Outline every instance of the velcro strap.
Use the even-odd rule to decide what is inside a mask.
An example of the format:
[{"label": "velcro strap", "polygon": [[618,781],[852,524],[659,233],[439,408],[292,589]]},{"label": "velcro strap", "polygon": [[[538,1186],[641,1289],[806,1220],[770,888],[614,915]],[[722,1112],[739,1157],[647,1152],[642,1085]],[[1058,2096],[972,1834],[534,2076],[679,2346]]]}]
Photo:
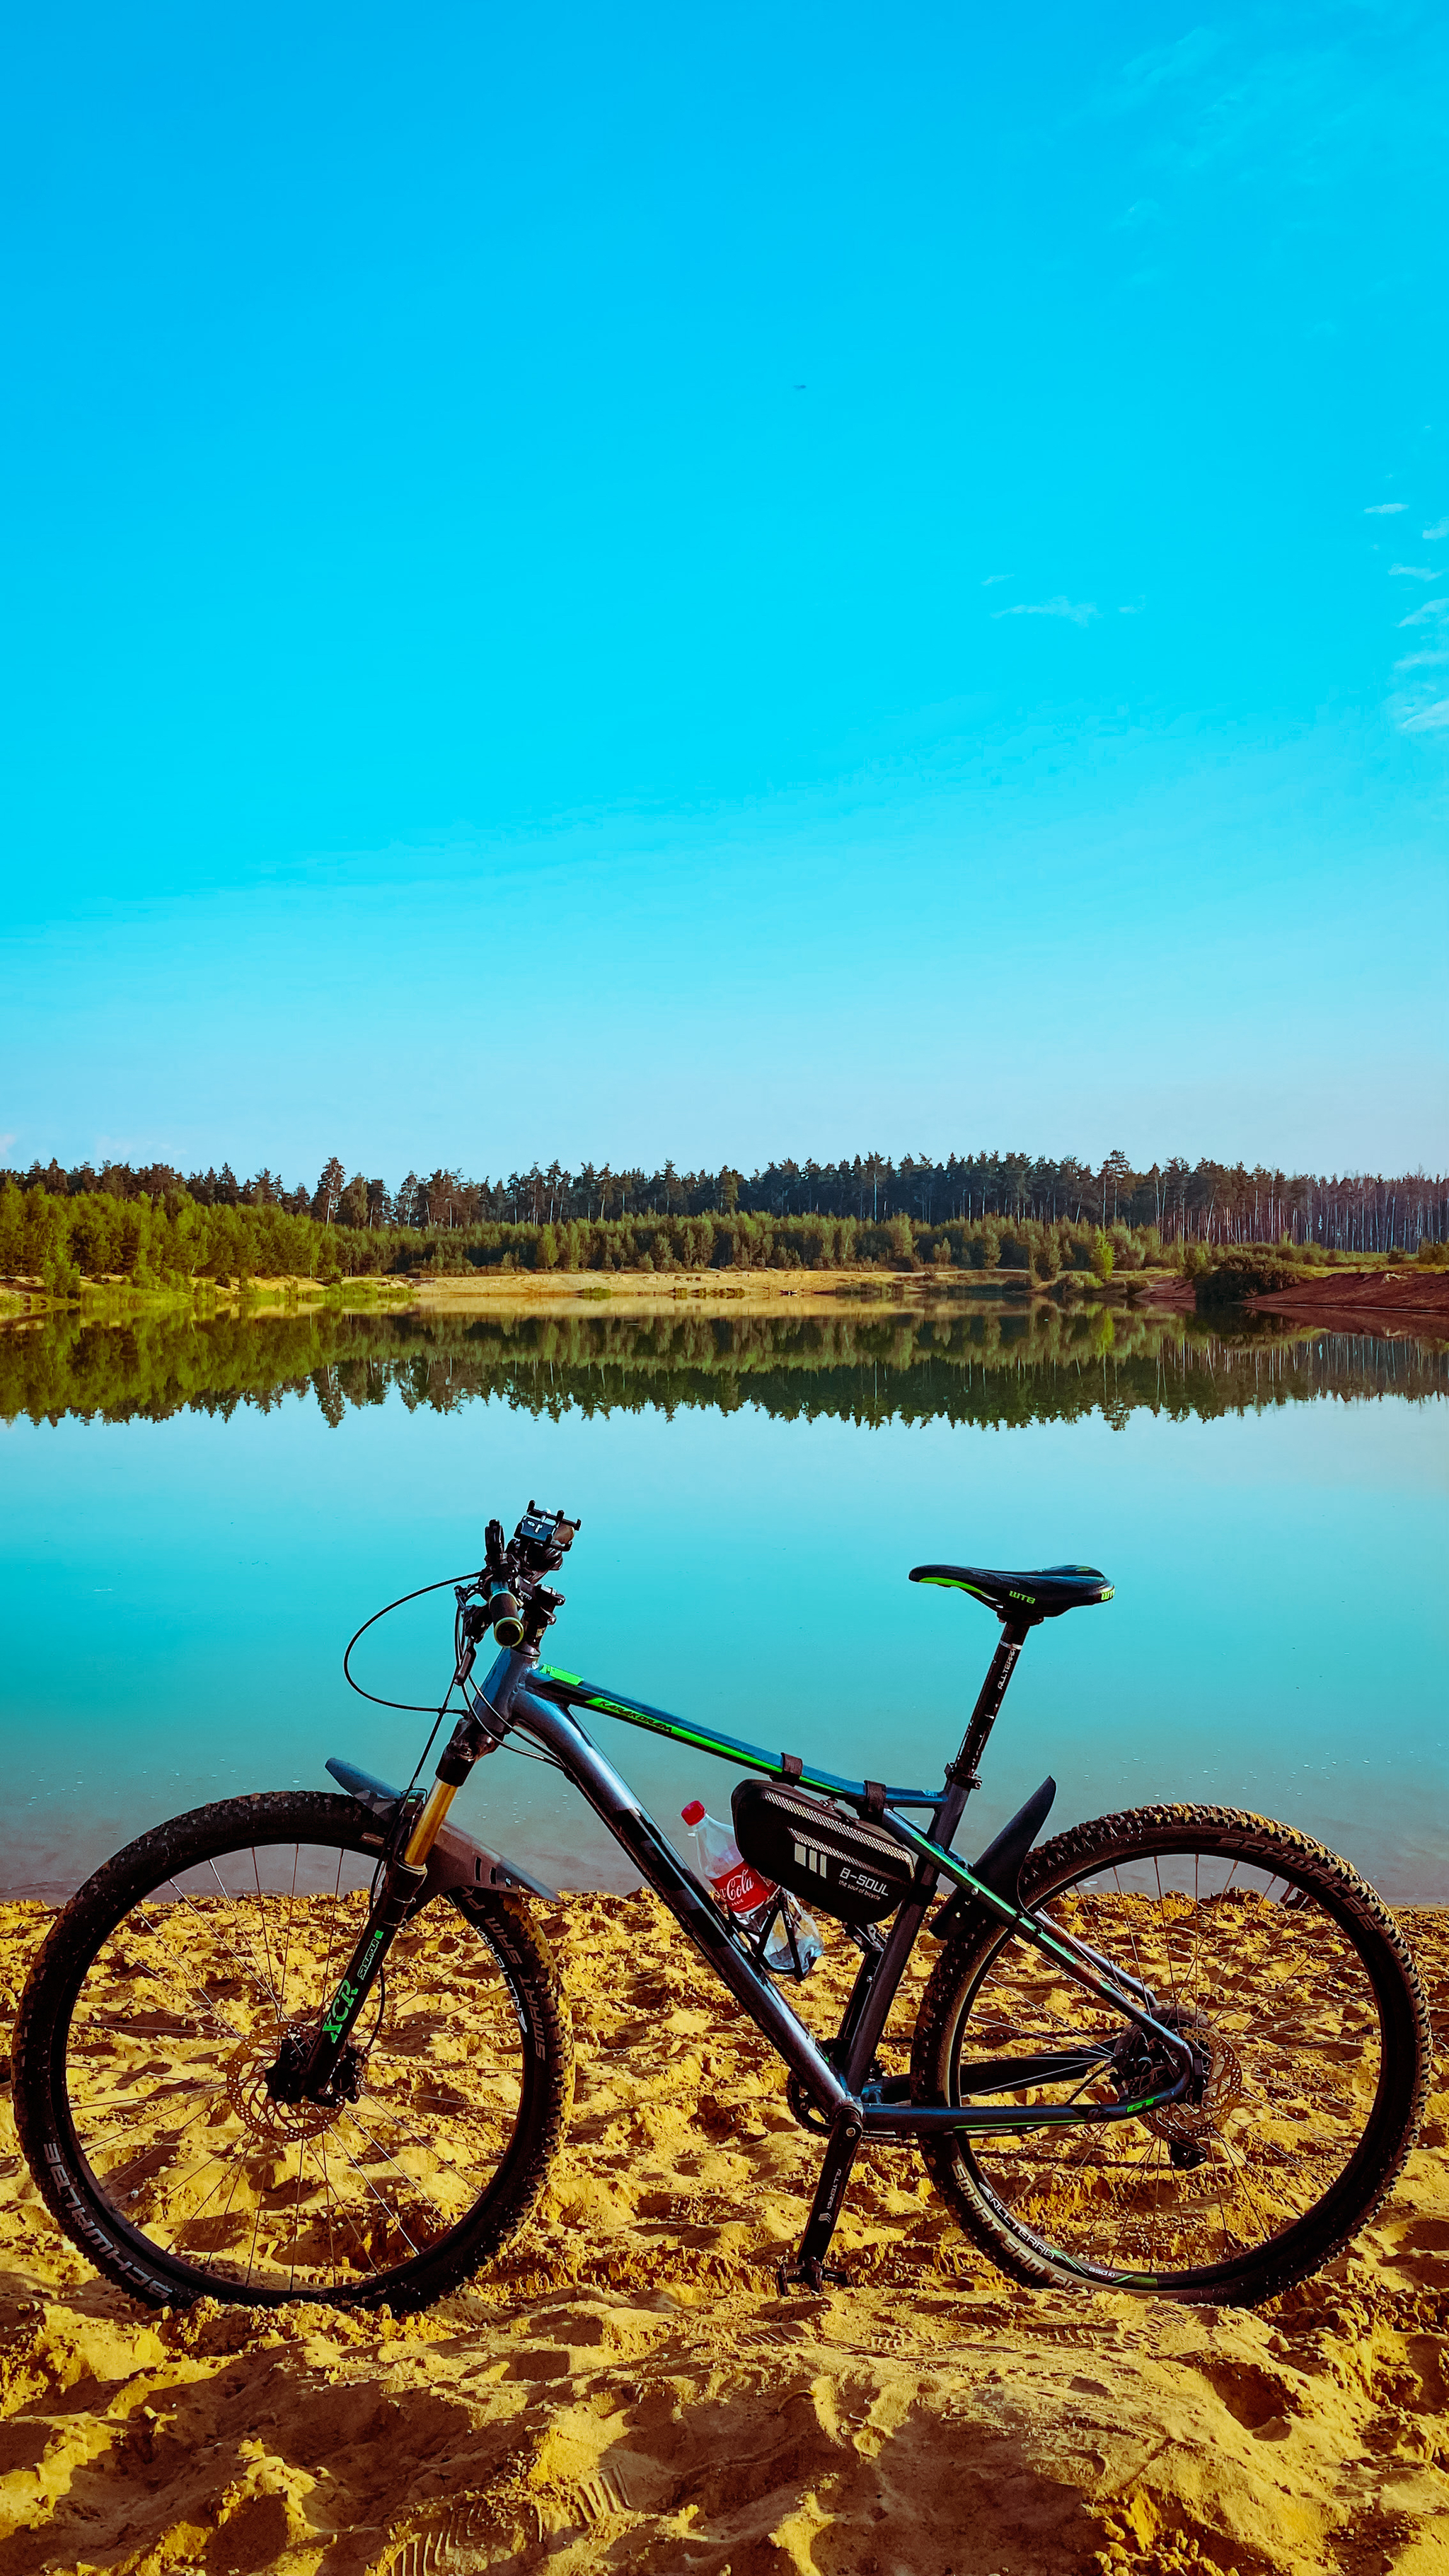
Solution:
[{"label": "velcro strap", "polygon": [[803,1759],[797,1755],[783,1752],[780,1758],[782,1776],[787,1782],[794,1783],[801,1779],[803,1771]]},{"label": "velcro strap", "polygon": [[867,1815],[874,1819],[880,1819],[883,1815],[886,1798],[886,1784],[868,1779],[863,1784],[864,1790],[864,1804]]}]

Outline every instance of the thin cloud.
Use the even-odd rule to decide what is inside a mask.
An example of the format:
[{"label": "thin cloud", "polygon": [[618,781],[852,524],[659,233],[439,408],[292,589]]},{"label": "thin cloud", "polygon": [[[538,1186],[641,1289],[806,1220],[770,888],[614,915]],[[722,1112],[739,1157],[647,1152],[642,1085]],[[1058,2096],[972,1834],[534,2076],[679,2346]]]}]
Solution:
[{"label": "thin cloud", "polygon": [[1391,515],[1403,513],[1408,508],[1404,502],[1394,501],[1367,506],[1363,515]]},{"label": "thin cloud", "polygon": [[1143,104],[1163,87],[1195,77],[1215,59],[1225,40],[1218,32],[1199,26],[1176,40],[1140,54],[1123,65],[1102,102],[1109,112],[1130,110]]},{"label": "thin cloud", "polygon": [[1439,622],[1449,607],[1449,596],[1426,600],[1419,609],[1410,613],[1397,622],[1402,629],[1423,624]]},{"label": "thin cloud", "polygon": [[1140,601],[1135,603],[1120,604],[1117,613],[1126,616],[1133,616],[1143,613],[1144,603]]},{"label": "thin cloud", "polygon": [[1424,529],[1421,533],[1425,541],[1434,542],[1449,537],[1449,517],[1444,517],[1433,527]]},{"label": "thin cloud", "polygon": [[995,586],[1013,579],[1015,576],[1009,573],[997,572],[983,578],[981,586],[986,587]]},{"label": "thin cloud", "polygon": [[1419,668],[1436,667],[1449,664],[1449,650],[1426,650],[1401,657],[1393,666],[1396,674]]},{"label": "thin cloud", "polygon": [[1062,618],[1084,627],[1099,615],[1096,603],[1075,603],[1060,595],[1048,601],[1032,604],[1020,603],[992,614],[997,618],[1020,615]]},{"label": "thin cloud", "polygon": [[1449,729],[1449,696],[1435,701],[1400,719],[1400,731],[1413,734]]},{"label": "thin cloud", "polygon": [[1429,581],[1435,580],[1438,576],[1436,568],[1419,567],[1406,564],[1395,563],[1389,568],[1391,576],[1396,575]]}]

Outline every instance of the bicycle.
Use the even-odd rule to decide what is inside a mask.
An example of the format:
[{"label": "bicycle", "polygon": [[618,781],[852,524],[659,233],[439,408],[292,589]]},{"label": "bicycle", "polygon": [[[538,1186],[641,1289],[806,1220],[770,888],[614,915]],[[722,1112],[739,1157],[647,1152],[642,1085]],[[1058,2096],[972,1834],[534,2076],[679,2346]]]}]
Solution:
[{"label": "bicycle", "polygon": [[[47,2206],[98,2269],[149,2305],[299,2300],[414,2309],[463,2284],[529,2216],[562,2138],[571,2094],[571,2043],[553,1964],[528,1902],[552,1891],[447,1821],[475,1764],[508,1743],[555,1763],[599,1815],[720,1982],[784,2061],[791,2112],[825,2141],[814,2201],[781,2293],[844,2279],[828,2258],[851,2167],[861,2146],[915,2145],[937,2192],[976,2244],[1013,2279],[1254,2305],[1318,2269],[1379,2207],[1413,2144],[1429,2077],[1428,2019],[1410,1953],[1388,1910],[1346,1863],[1292,1829],[1225,1807],[1164,1805],[1108,1816],[1037,1842],[1055,1790],[1049,1778],[969,1867],[952,1848],[1020,1651],[1034,1626],[1113,1596],[1105,1576],[1079,1565],[1022,1573],[940,1564],[915,1567],[912,1582],[957,1589],[993,1610],[1002,1630],[957,1755],[931,1790],[849,1778],[694,1724],[540,1660],[563,1597],[549,1585],[580,1525],[531,1504],[510,1541],[490,1522],[483,1568],[456,1580],[454,1677],[406,1793],[332,1758],[339,1794],[291,1792],[227,1799],[159,1826],[108,1861],[61,1911],[38,1956],[17,2019],[14,2092],[21,2140]],[[585,1729],[593,1711],[718,1756],[749,1773],[732,1797],[738,1848],[761,1875],[840,1923],[861,1956],[838,2032],[820,2045],[761,1964],[769,1922],[749,1941],[688,1869]],[[883,2063],[887,2017],[922,1928],[940,1944],[901,2070]],[[416,1786],[456,1687],[463,1703],[428,1793]],[[480,1683],[475,1660],[490,1630],[495,1656]]]}]

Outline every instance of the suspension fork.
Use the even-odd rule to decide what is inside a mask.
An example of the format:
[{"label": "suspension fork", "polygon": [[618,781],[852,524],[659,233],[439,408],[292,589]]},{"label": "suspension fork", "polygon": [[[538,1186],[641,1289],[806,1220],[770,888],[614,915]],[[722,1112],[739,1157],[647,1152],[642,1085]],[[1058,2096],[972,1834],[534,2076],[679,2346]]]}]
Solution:
[{"label": "suspension fork", "polygon": [[512,1695],[533,1664],[535,1654],[508,1649],[498,1655],[486,1678],[456,1725],[437,1767],[433,1787],[412,1825],[401,1853],[386,1857],[368,1916],[328,2006],[304,2054],[283,2048],[268,2080],[275,2098],[292,2101],[328,2097],[346,2048],[397,1934],[417,1909],[428,1877],[428,1861],[453,1801],[479,1757],[495,1748],[506,1732]]}]

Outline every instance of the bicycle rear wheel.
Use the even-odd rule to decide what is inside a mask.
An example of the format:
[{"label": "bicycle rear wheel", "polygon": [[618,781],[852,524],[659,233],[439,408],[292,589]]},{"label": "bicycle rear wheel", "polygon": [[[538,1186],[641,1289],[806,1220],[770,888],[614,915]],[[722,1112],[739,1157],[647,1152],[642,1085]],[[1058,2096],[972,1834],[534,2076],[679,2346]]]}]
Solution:
[{"label": "bicycle rear wheel", "polygon": [[[1196,2099],[1116,2122],[934,2138],[923,2152],[933,2183],[974,2240],[1012,2277],[1028,2283],[1080,2283],[1225,2304],[1255,2305],[1322,2266],[1382,2202],[1412,2145],[1428,2085],[1429,2033],[1426,2007],[1403,1936],[1375,1894],[1342,1860],[1292,1830],[1234,1810],[1161,1806],[1080,1825],[1031,1853],[1022,1873],[1023,1901],[1151,1989],[1159,2017],[1195,2038],[1205,2061]],[[923,1997],[913,2042],[913,2097],[955,2103],[972,2098],[972,2069],[1056,2050],[1095,2051],[1090,2072],[988,2097],[994,2105],[1128,2100],[1162,2082],[1137,2031],[1016,1936],[978,1915],[943,1952]]]},{"label": "bicycle rear wheel", "polygon": [[415,2309],[459,2284],[519,2226],[536,2200],[559,2139],[571,2089],[571,2051],[548,1950],[516,1897],[463,1890],[428,1904],[396,1937],[356,2035],[348,2098],[331,2106],[273,2101],[265,2080],[287,2033],[314,2027],[364,1922],[381,1840],[376,1817],[347,1797],[281,1792],[211,1805],[157,1828],[110,1860],[64,1908],[36,1961],[17,2020],[14,2091],[19,2134],[40,2190],[57,2219],[102,2272],[153,2306],[205,2296],[257,2305],[295,2299]]}]

